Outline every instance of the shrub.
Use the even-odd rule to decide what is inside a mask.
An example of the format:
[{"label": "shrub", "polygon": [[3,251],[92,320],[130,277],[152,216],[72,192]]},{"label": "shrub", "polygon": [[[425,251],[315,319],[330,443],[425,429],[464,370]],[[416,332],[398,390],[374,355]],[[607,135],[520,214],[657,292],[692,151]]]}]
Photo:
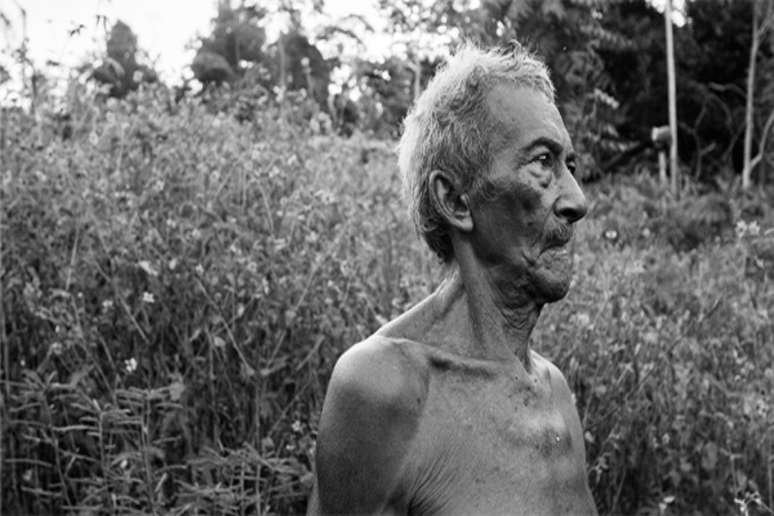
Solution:
[{"label": "shrub", "polygon": [[[279,106],[262,99],[247,117],[240,102],[185,100],[175,107],[163,89],[143,89],[120,102],[101,103],[74,87],[67,99],[72,125],[66,136],[45,112],[36,120],[18,111],[5,113],[3,152],[2,288],[3,292],[2,504],[10,513],[101,512],[236,514],[303,512],[309,491],[317,421],[331,367],[341,352],[426,295],[439,280],[440,268],[411,230],[400,197],[391,143],[316,135],[306,122],[304,101]],[[589,194],[596,206],[580,227],[576,282],[567,300],[547,308],[534,336],[535,347],[558,363],[574,389],[586,433],[590,481],[602,513],[729,513],[736,509],[764,514],[761,503],[772,506],[772,358],[771,218],[763,211],[750,219],[747,205],[766,205],[766,200],[730,199],[730,221],[713,216],[693,218],[727,228],[683,251],[670,244],[672,220],[684,211],[645,177],[623,182],[604,182]],[[621,237],[605,237],[613,227]]]},{"label": "shrub", "polygon": [[403,272],[417,276],[428,258],[408,250],[413,241],[403,219],[390,145],[312,135],[302,124],[288,124],[270,104],[251,125],[241,125],[228,114],[191,100],[170,114],[160,90],[145,91],[127,101],[88,108],[73,138],[63,141],[51,132],[44,134],[44,149],[36,150],[35,131],[19,132],[4,161],[3,283],[7,333],[5,446],[8,463],[3,488],[4,505],[24,511],[99,510],[238,512],[250,506],[281,512],[302,508],[309,490],[313,433],[328,374],[338,353],[415,299],[427,284],[401,282]]}]

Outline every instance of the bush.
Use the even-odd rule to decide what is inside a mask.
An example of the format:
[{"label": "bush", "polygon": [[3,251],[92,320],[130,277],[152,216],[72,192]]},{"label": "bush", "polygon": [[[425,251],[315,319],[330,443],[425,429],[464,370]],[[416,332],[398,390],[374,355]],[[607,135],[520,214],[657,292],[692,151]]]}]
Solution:
[{"label": "bush", "polygon": [[[66,136],[46,113],[35,120],[18,111],[5,113],[3,153],[3,303],[2,504],[10,513],[107,512],[235,514],[303,512],[309,491],[317,421],[330,371],[339,354],[431,291],[442,271],[406,222],[391,143],[318,135],[305,122],[303,101],[279,106],[264,100],[248,118],[235,103],[187,100],[174,107],[163,89],[143,89],[121,102],[100,103],[76,87],[67,98],[73,126]],[[606,182],[589,194],[596,206],[579,230],[577,279],[568,299],[546,309],[534,336],[535,347],[558,363],[574,389],[586,433],[590,482],[602,513],[765,513],[756,500],[771,507],[774,356],[771,224],[766,212],[744,219],[748,204],[767,206],[766,199],[729,199],[729,218],[685,215],[720,229],[685,250],[673,248],[674,233],[692,225],[674,222],[684,214],[703,211],[669,199],[651,181],[643,177],[623,183]]]}]

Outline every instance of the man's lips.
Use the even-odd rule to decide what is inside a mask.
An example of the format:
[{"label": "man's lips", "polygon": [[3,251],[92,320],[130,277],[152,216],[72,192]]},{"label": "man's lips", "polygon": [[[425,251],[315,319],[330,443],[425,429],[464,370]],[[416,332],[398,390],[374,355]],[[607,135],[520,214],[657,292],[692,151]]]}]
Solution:
[{"label": "man's lips", "polygon": [[550,250],[557,249],[561,249],[569,251],[572,246],[567,244],[571,244],[573,240],[573,230],[562,231],[562,234],[557,235],[550,239],[548,243],[543,250],[544,252]]}]

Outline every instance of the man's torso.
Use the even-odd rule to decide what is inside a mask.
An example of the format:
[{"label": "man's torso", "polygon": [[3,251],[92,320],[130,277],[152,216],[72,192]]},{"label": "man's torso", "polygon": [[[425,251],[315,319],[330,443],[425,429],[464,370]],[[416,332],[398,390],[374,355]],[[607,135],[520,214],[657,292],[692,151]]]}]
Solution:
[{"label": "man's torso", "polygon": [[385,347],[382,353],[400,353],[403,363],[409,363],[423,386],[416,394],[419,420],[402,467],[402,474],[390,505],[395,512],[414,514],[594,514],[595,510],[587,485],[582,437],[576,411],[563,379],[556,369],[537,354],[533,354],[535,367],[526,378],[518,378],[507,365],[495,362],[469,359],[442,351],[434,347],[403,340],[385,339],[378,344]]}]

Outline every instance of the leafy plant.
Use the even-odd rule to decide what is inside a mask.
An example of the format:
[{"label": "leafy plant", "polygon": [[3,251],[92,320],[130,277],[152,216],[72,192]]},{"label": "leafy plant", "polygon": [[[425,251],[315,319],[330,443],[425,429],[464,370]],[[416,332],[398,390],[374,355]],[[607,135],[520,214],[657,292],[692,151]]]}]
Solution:
[{"label": "leafy plant", "polygon": [[[3,120],[2,241],[3,336],[2,371],[2,504],[9,513],[282,514],[303,512],[311,485],[316,428],[329,374],[339,354],[426,295],[440,280],[441,269],[413,233],[401,199],[392,142],[323,135],[308,121],[306,99],[289,95],[281,105],[268,98],[253,107],[238,93],[213,90],[205,97],[172,103],[167,89],[142,87],[122,101],[101,101],[75,83],[66,98],[71,127],[65,137],[53,106],[41,105],[36,119],[19,110],[6,110]],[[586,433],[590,481],[601,513],[768,513],[771,502],[774,373],[770,343],[774,340],[770,195],[765,193],[727,196],[728,210],[706,211],[718,198],[675,202],[644,174],[625,181],[601,181],[588,192],[594,208],[579,228],[576,281],[568,299],[546,309],[534,336],[535,347],[559,364],[573,387]],[[721,229],[686,249],[672,244],[681,218]]]}]

